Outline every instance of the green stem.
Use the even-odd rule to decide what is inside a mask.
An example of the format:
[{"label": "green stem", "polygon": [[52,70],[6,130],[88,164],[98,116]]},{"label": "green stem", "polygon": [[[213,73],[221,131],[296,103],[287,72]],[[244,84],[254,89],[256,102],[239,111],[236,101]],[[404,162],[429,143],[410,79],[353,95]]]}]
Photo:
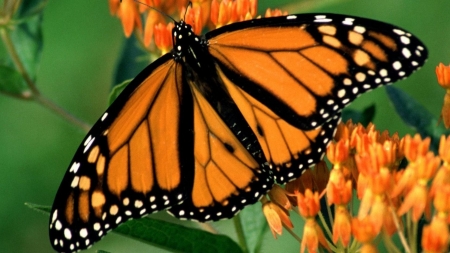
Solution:
[{"label": "green stem", "polygon": [[238,238],[239,244],[241,248],[244,253],[249,253],[248,248],[245,236],[241,222],[240,216],[238,213],[233,219],[233,221],[236,232]]},{"label": "green stem", "polygon": [[296,240],[301,244],[302,242],[302,238],[299,237],[292,229],[288,227],[283,224],[283,226],[294,238]]},{"label": "green stem", "polygon": [[[382,238],[385,247],[388,252],[397,253],[401,253],[401,252],[397,247],[390,236],[385,232],[382,232]],[[405,252],[407,252],[406,250]]]},{"label": "green stem", "polygon": [[70,123],[82,129],[82,130],[87,133],[90,129],[91,127],[92,126],[74,116],[56,104],[42,95],[39,94],[34,96],[34,101],[43,106],[43,107],[48,109],[57,115],[61,117]]}]

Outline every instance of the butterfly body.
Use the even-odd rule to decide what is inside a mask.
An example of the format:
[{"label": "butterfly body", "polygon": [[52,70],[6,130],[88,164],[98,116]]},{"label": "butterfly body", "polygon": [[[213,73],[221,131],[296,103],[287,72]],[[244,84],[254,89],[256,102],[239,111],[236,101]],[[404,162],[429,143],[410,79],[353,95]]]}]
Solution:
[{"label": "butterfly body", "polygon": [[332,14],[304,14],[235,23],[207,33],[203,38],[194,34],[190,26],[181,21],[172,29],[174,49],[148,66],[126,87],[93,127],[77,151],[57,193],[50,217],[50,236],[53,247],[62,252],[84,249],[126,220],[166,209],[177,218],[201,221],[212,221],[231,217],[247,205],[254,203],[276,183],[282,184],[298,177],[306,169],[321,159],[340,119],[340,111],[361,93],[406,77],[424,63],[427,53],[421,42],[410,34],[391,25],[371,20]]}]

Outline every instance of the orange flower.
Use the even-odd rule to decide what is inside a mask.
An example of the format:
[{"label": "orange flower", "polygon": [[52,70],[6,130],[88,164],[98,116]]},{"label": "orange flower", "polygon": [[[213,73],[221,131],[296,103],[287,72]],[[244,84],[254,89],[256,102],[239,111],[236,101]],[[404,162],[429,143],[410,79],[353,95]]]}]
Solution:
[{"label": "orange flower", "polygon": [[347,140],[340,140],[339,142],[335,143],[331,142],[326,151],[327,157],[334,166],[340,167],[341,163],[342,163],[348,158],[349,154],[349,141]]},{"label": "orange flower", "polygon": [[341,170],[337,169],[333,169],[330,175],[330,179],[327,186],[327,196],[328,204],[344,205],[349,203],[352,197],[352,184],[351,180],[346,180],[343,175]]},{"label": "orange flower", "polygon": [[181,18],[185,17],[185,22],[190,25],[191,25],[193,30],[195,34],[200,35],[202,31],[203,27],[203,11],[200,5],[193,5],[192,7],[187,9],[183,8],[180,13],[182,16]]},{"label": "orange flower", "polygon": [[434,218],[429,225],[424,226],[423,230],[422,239],[422,245],[424,252],[429,253],[433,253],[448,252],[450,234],[449,236],[449,229],[447,223],[442,219],[438,218]]},{"label": "orange flower", "polygon": [[441,112],[440,119],[442,119],[444,123],[445,128],[447,128],[447,130],[450,126],[450,89],[449,87],[446,91],[444,98],[444,100]]},{"label": "orange flower", "polygon": [[334,138],[336,141],[340,141],[342,139],[350,139],[350,135],[352,131],[354,125],[351,119],[345,123],[341,122],[338,124]]},{"label": "orange flower", "polygon": [[257,6],[257,0],[238,0],[234,1],[226,0],[222,0],[219,4],[218,0],[213,0],[211,4],[211,16],[210,18],[213,24],[218,28],[224,25],[240,21],[247,20],[254,18],[256,14]]},{"label": "orange flower", "polygon": [[120,1],[122,0],[109,0],[109,4],[110,14],[112,15],[116,15],[117,12],[119,8],[120,4]]},{"label": "orange flower", "polygon": [[447,89],[450,88],[450,66],[446,66],[442,63],[440,63],[436,68],[436,74],[438,81],[438,82],[442,87]]},{"label": "orange flower", "polygon": [[403,193],[406,193],[410,191],[414,185],[417,179],[416,171],[415,171],[408,166],[401,174],[400,178],[396,180],[396,183],[394,188],[390,194],[391,197],[394,198],[398,196]]},{"label": "orange flower", "polygon": [[[374,199],[373,204],[371,208],[369,216],[375,229],[375,232],[380,233],[381,229],[385,223],[385,217],[389,215],[387,204],[384,197],[382,197],[378,195]],[[363,218],[363,216],[359,216],[359,218]]]},{"label": "orange flower", "polygon": [[298,208],[301,215],[306,218],[315,217],[320,210],[320,203],[318,193],[316,192],[313,193],[310,189],[306,189],[304,195],[301,193],[296,193],[297,201]]},{"label": "orange flower", "polygon": [[268,17],[275,17],[287,15],[288,14],[285,10],[284,12],[279,9],[277,9],[271,10],[269,7],[266,11],[264,16],[267,18]]},{"label": "orange flower", "polygon": [[265,216],[270,228],[275,239],[276,237],[277,239],[276,234],[280,235],[282,234],[282,230],[283,224],[287,227],[289,228],[293,228],[293,225],[289,217],[289,215],[286,211],[276,204],[272,202],[268,201],[267,202],[263,204],[263,212]]},{"label": "orange flower", "polygon": [[210,18],[212,22],[215,26],[217,28],[221,27],[227,24],[232,20],[232,16],[236,17],[236,2],[230,2],[227,0],[221,1],[220,4],[217,0],[213,0],[211,4],[211,16]]},{"label": "orange flower", "polygon": [[309,253],[317,253],[318,251],[319,243],[324,247],[329,250],[329,247],[326,241],[326,239],[320,227],[313,218],[310,218],[306,220],[303,232],[303,237],[302,239],[300,252],[303,253],[307,249]]},{"label": "orange flower", "polygon": [[439,157],[435,157],[433,152],[429,151],[425,156],[422,156],[418,157],[415,163],[411,164],[417,172],[417,178],[420,180],[424,180],[428,181],[433,178],[441,162],[440,158]]},{"label": "orange flower", "polygon": [[[140,16],[138,8],[136,4],[133,0],[122,0],[116,12],[117,15],[120,19],[121,20],[125,35],[127,37],[131,36],[132,33],[135,28],[142,29],[141,17]],[[113,8],[110,9],[113,10]]]},{"label": "orange flower", "polygon": [[[161,15],[157,12],[153,10],[149,10],[147,16],[145,24],[144,33],[144,44],[147,48],[150,45],[153,39],[154,34],[155,24],[160,23],[162,20]],[[170,33],[170,37],[171,35],[171,31],[169,31]],[[170,42],[170,46],[171,48],[171,44]]]},{"label": "orange flower", "polygon": [[428,205],[426,203],[430,201],[427,198],[427,189],[425,185],[417,184],[413,188],[407,195],[398,211],[397,212],[399,216],[403,215],[404,214],[411,209],[412,209],[412,221],[417,222],[420,218]]},{"label": "orange flower", "polygon": [[410,162],[414,162],[419,155],[425,155],[429,150],[431,139],[428,137],[422,140],[422,139],[419,134],[415,134],[413,138],[409,135],[404,136],[404,152],[405,156]]},{"label": "orange flower", "polygon": [[338,242],[339,238],[344,246],[345,248],[349,245],[351,234],[351,224],[350,215],[346,207],[341,205],[336,207],[335,219],[333,225],[333,241],[335,244]]},{"label": "orange flower", "polygon": [[[450,136],[445,139],[445,136],[441,136],[439,148],[439,156],[444,162],[437,172],[433,180],[432,186],[430,190],[430,195],[433,197],[436,193],[435,202],[435,206],[438,192],[442,193],[449,191],[447,190],[450,185]],[[446,200],[442,200],[441,204],[447,206],[447,211],[445,212],[450,212],[450,202],[447,200],[450,199],[450,194]]]},{"label": "orange flower", "polygon": [[434,199],[433,203],[436,210],[438,212],[449,214],[450,214],[450,184],[447,184],[442,186],[437,189]]},{"label": "orange flower", "polygon": [[270,198],[271,201],[274,202],[282,207],[286,210],[291,210],[292,208],[292,206],[288,198],[287,193],[285,190],[278,185],[275,184],[269,192],[268,194]]},{"label": "orange flower", "polygon": [[373,241],[376,237],[378,233],[377,233],[374,225],[372,221],[367,217],[363,219],[353,218],[352,221],[351,225],[353,234],[356,240],[362,243],[368,243]]},{"label": "orange flower", "polygon": [[[327,164],[323,161],[318,162],[313,168],[306,170],[301,176],[285,185],[285,190],[291,195],[295,195],[296,192],[304,193],[306,189],[310,189],[310,190],[319,192],[320,194],[325,189],[329,179],[330,171],[327,166]],[[295,201],[294,206],[298,205]]]},{"label": "orange flower", "polygon": [[412,209],[412,217],[413,221],[418,221],[425,211],[429,218],[431,212],[430,207],[430,198],[428,198],[428,192],[427,183],[434,175],[437,169],[440,164],[440,158],[434,156],[433,152],[429,152],[424,156],[419,156],[414,163],[409,163],[407,170],[413,170],[415,175],[415,183],[412,189],[407,194],[401,206],[398,211],[399,216],[405,213],[410,209]]},{"label": "orange flower", "polygon": [[393,143],[389,141],[385,141],[383,145],[377,142],[373,142],[365,148],[365,152],[357,154],[355,158],[360,175],[358,182],[358,196],[361,197],[365,188],[370,188],[374,194],[384,194],[391,189],[392,179],[388,166],[394,163],[395,157],[395,147],[393,147]]},{"label": "orange flower", "polygon": [[155,24],[154,31],[155,43],[158,48],[160,49],[162,54],[164,54],[168,52],[172,47],[172,30],[175,24],[171,23],[165,25],[161,23],[160,23],[156,25]]},{"label": "orange flower", "polygon": [[449,136],[446,138],[443,134],[440,139],[439,150],[439,155],[444,162],[450,163],[450,136]]}]

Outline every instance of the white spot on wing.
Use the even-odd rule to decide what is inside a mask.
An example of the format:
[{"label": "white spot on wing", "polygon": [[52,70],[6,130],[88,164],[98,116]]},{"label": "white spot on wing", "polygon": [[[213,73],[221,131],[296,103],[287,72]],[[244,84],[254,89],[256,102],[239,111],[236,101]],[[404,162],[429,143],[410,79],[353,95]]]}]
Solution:
[{"label": "white spot on wing", "polygon": [[71,187],[73,188],[77,187],[79,183],[79,179],[81,179],[77,176],[75,176],[72,181],[71,183]]},{"label": "white spot on wing", "polygon": [[55,224],[55,229],[59,231],[60,230],[62,229],[62,225],[60,221],[58,219]]},{"label": "white spot on wing", "polygon": [[353,30],[358,33],[363,34],[366,30],[366,28],[361,26],[355,26]]},{"label": "white spot on wing", "polygon": [[[90,140],[85,147],[85,149],[83,151],[84,154],[88,149],[89,151],[89,149],[94,141],[95,139],[95,137],[94,137],[91,139]],[[90,135],[89,138],[91,137]]]},{"label": "white spot on wing", "polygon": [[409,49],[407,48],[403,48],[402,51],[403,56],[408,59],[411,57],[411,53]]},{"label": "white spot on wing", "polygon": [[319,15],[315,16],[316,20],[314,20],[314,22],[323,23],[330,22],[333,20],[325,17],[327,16],[325,15]]},{"label": "white spot on wing", "polygon": [[347,25],[353,25],[354,19],[355,18],[345,18],[345,19],[342,23],[342,24]]},{"label": "white spot on wing", "polygon": [[104,121],[108,115],[108,113],[106,112],[102,115],[101,120],[102,121]]},{"label": "white spot on wing", "polygon": [[410,44],[410,39],[409,38],[405,36],[401,36],[400,39],[401,42],[406,45]]},{"label": "white spot on wing", "polygon": [[400,62],[398,61],[396,61],[393,63],[393,67],[395,70],[399,70],[402,66]]},{"label": "white spot on wing", "polygon": [[72,172],[76,174],[80,166],[80,163],[76,162],[74,162],[69,170],[69,172]]},{"label": "white spot on wing", "polygon": [[67,228],[65,229],[64,230],[64,235],[66,239],[70,240],[72,238],[72,234],[70,230]]},{"label": "white spot on wing", "polygon": [[397,29],[393,29],[393,32],[399,35],[403,35],[406,33],[404,31]]},{"label": "white spot on wing", "polygon": [[79,233],[82,238],[86,238],[88,234],[88,232],[86,228],[82,228],[84,229],[81,229]]}]

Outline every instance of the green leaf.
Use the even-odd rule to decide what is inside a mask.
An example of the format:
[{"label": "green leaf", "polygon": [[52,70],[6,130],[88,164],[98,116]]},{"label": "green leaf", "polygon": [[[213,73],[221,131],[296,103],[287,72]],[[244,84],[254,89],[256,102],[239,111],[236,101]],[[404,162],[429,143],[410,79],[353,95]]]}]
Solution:
[{"label": "green leaf", "polygon": [[188,228],[183,226],[167,222],[148,218],[143,218],[135,220],[131,220],[113,230],[116,232],[157,246],[175,251],[197,253],[218,253],[222,252],[226,253],[230,252],[237,253],[242,252],[239,246],[232,240],[228,237],[223,235],[217,235],[204,231],[192,228]]},{"label": "green leaf", "polygon": [[23,22],[19,24],[13,29],[8,31],[10,35],[12,43],[17,53],[19,58],[30,78],[33,82],[35,79],[37,70],[40,62],[40,58],[42,49],[42,31],[41,27],[42,21],[42,14],[38,14],[28,18],[27,22]]},{"label": "green leaf", "polygon": [[110,253],[110,252],[103,250],[98,250],[95,252],[100,253]]},{"label": "green leaf", "polygon": [[131,79],[129,80],[123,81],[122,83],[118,84],[113,87],[111,92],[109,96],[109,105],[111,105],[114,100],[118,97],[123,90],[131,81]]},{"label": "green leaf", "polygon": [[9,67],[5,66],[0,66],[0,91],[1,93],[5,93],[10,95],[25,98],[29,97],[31,94],[31,92],[25,82],[25,81],[20,73],[13,69]]},{"label": "green leaf", "polygon": [[375,105],[373,104],[364,109],[363,111],[360,111],[348,109],[344,110],[342,114],[342,118],[343,122],[347,122],[350,118],[355,123],[360,122],[363,126],[367,126],[373,119],[375,115],[376,109]]},{"label": "green leaf", "polygon": [[446,135],[450,134],[450,131],[446,130],[442,124],[438,124],[438,120],[424,107],[413,98],[406,93],[399,89],[389,85],[386,89],[388,95],[397,113],[405,123],[411,127],[419,133],[423,138],[429,136],[432,142],[431,147],[436,153],[441,135]]},{"label": "green leaf", "polygon": [[257,249],[261,247],[263,237],[268,228],[266,220],[262,211],[262,208],[260,204],[253,204],[255,205],[250,205],[243,209],[239,214],[245,237],[247,246],[249,252],[256,252]]},{"label": "green leaf", "polygon": [[48,2],[48,0],[29,0],[25,1],[22,1],[20,8],[17,14],[17,18],[20,19],[25,19],[32,16],[36,15],[41,14]]},{"label": "green leaf", "polygon": [[123,82],[126,80],[134,78],[140,72],[148,65],[149,61],[143,59],[146,54],[138,45],[138,42],[134,35],[129,38],[125,40],[125,43],[122,50],[121,56],[118,62],[116,69],[113,86]]}]

